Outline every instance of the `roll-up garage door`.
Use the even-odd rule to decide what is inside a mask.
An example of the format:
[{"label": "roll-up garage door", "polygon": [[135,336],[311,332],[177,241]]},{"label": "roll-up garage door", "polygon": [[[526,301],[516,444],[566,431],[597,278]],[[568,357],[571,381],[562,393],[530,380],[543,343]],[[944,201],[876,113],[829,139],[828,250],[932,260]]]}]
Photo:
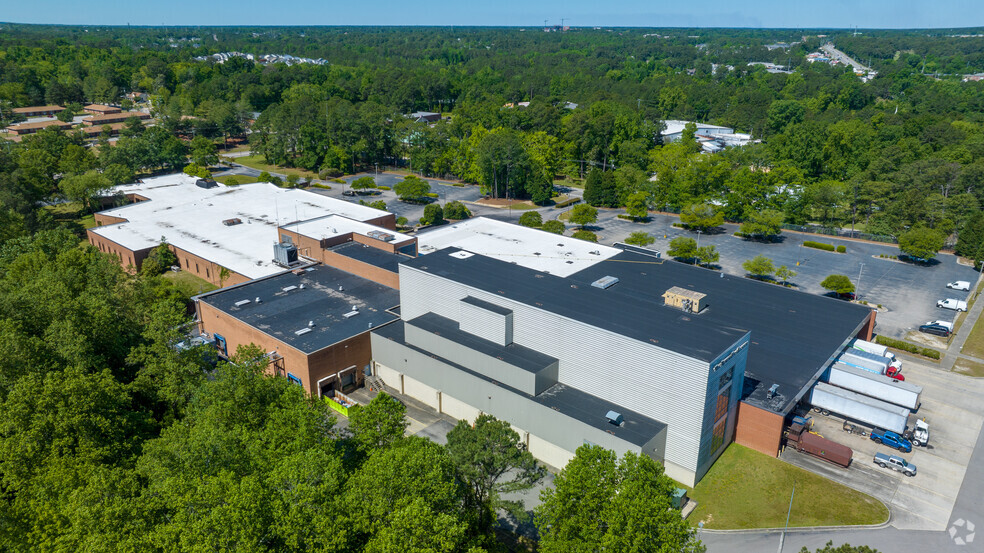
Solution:
[{"label": "roll-up garage door", "polygon": [[436,410],[439,409],[438,396],[437,390],[404,374],[404,393],[422,402]]},{"label": "roll-up garage door", "polygon": [[466,420],[473,423],[480,413],[480,410],[469,405],[464,402],[444,393],[442,396],[442,411],[446,414],[460,420]]}]

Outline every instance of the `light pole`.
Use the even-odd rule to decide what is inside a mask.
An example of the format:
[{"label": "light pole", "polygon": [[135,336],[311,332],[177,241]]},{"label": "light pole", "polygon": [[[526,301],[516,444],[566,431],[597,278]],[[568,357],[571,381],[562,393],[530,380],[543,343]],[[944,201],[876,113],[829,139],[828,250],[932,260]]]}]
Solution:
[{"label": "light pole", "polygon": [[[699,252],[699,242],[702,231],[699,229],[695,232],[697,232],[697,236],[696,247]],[[698,264],[697,263],[697,251],[695,251],[694,265]]]},{"label": "light pole", "polygon": [[792,505],[795,494],[795,480],[794,485],[792,491],[789,506],[787,513],[787,517],[784,529],[782,533],[781,533],[779,546],[778,553],[781,553],[783,548],[784,536],[788,528],[788,524],[791,512]]},{"label": "light pole", "polygon": [[856,290],[855,295],[855,301],[860,300],[860,282],[863,271],[864,262],[860,264],[859,276],[857,280]]}]

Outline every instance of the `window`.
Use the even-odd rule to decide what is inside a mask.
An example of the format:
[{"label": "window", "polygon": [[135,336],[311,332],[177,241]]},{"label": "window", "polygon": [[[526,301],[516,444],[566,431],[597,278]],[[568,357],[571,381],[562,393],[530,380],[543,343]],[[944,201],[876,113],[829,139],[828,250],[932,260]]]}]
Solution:
[{"label": "window", "polygon": [[731,388],[729,387],[720,391],[717,397],[714,417],[713,421],[717,421],[727,416],[729,407]]},{"label": "window", "polygon": [[288,379],[293,383],[298,385],[302,385],[302,381],[296,376],[291,373],[288,372],[287,375]]},{"label": "window", "polygon": [[187,257],[185,260],[186,266],[186,268],[190,268],[190,261]]},{"label": "window", "polygon": [[207,266],[206,268],[206,277],[209,278],[210,278],[209,270]]},{"label": "window", "polygon": [[718,389],[722,388],[731,383],[733,376],[733,368],[729,367],[724,373],[720,375]]},{"label": "window", "polygon": [[199,266],[197,262],[196,263],[196,274],[200,272]]},{"label": "window", "polygon": [[727,426],[727,418],[724,418],[715,425],[711,441],[710,452],[712,454],[716,452],[724,443],[725,439],[725,434]]}]

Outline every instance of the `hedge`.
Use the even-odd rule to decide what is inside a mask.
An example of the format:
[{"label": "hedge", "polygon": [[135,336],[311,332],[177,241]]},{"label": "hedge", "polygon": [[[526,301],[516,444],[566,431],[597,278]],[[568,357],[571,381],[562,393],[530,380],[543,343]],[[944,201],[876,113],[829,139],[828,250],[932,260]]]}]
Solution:
[{"label": "hedge", "polygon": [[426,193],[425,196],[429,198],[439,198],[439,194],[437,193]]},{"label": "hedge", "polygon": [[831,244],[824,243],[812,241],[804,241],[803,246],[832,252],[835,251],[835,246]]},{"label": "hedge", "polygon": [[836,247],[836,251],[839,253],[846,253],[846,247],[843,245],[839,245]]},{"label": "hedge", "polygon": [[937,350],[920,346],[906,342],[879,335],[875,339],[875,343],[896,349],[938,360],[941,358],[941,352]]},{"label": "hedge", "polygon": [[561,208],[566,207],[581,201],[581,198],[575,198],[570,198],[561,202],[557,202],[554,206],[556,208]]},{"label": "hedge", "polygon": [[377,189],[383,190],[387,190],[387,191],[391,190],[391,188],[390,186],[380,185],[376,187],[378,188]]}]

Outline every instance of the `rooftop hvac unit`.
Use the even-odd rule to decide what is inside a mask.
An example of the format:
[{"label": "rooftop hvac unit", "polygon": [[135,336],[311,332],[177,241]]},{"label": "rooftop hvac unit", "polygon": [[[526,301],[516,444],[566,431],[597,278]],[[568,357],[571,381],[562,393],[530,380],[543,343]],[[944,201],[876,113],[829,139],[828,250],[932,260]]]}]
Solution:
[{"label": "rooftop hvac unit", "polygon": [[227,219],[222,221],[222,224],[226,226],[232,226],[237,225],[242,223],[242,220],[238,218],[230,218],[232,219]]},{"label": "rooftop hvac unit", "polygon": [[690,313],[698,313],[707,306],[705,300],[706,294],[675,286],[665,292],[662,296],[664,299],[664,305],[677,308]]},{"label": "rooftop hvac unit", "polygon": [[606,416],[610,423],[619,426],[623,425],[624,419],[623,415],[614,411],[610,410],[606,415]]},{"label": "rooftop hvac unit", "polygon": [[292,244],[283,242],[274,244],[274,261],[279,265],[286,267],[288,267],[292,264],[297,263],[298,259],[298,252],[296,247]]},{"label": "rooftop hvac unit", "polygon": [[619,282],[619,278],[612,276],[605,276],[591,283],[591,286],[602,289],[606,289],[614,285]]},{"label": "rooftop hvac unit", "polygon": [[195,184],[201,188],[207,189],[217,187],[218,185],[216,181],[207,179],[198,179]]}]

